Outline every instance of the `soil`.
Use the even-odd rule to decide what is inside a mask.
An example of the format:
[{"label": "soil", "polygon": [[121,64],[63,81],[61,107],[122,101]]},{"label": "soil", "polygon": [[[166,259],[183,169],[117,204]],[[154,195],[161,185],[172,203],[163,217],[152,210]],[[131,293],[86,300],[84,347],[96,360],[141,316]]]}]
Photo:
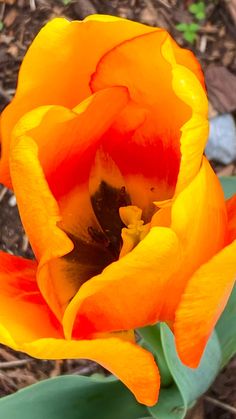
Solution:
[{"label": "soil", "polygon": [[[196,23],[196,19],[189,11],[189,6],[194,2],[189,0],[72,0],[0,0],[0,111],[11,101],[15,91],[19,66],[29,45],[39,30],[47,21],[56,16],[64,16],[70,19],[82,19],[89,14],[102,13],[124,17],[154,26],[164,27],[172,34],[179,44],[192,50],[197,56],[205,72],[207,85],[211,104],[210,109],[210,116],[225,112],[231,112],[235,117],[236,105],[236,32],[236,1],[219,0],[205,1],[206,7],[204,20],[198,21],[199,26],[195,41],[191,44],[184,39],[183,33],[177,30],[176,26],[180,23]],[[90,375],[94,372],[105,373],[101,367],[91,362],[81,360],[77,361],[70,360],[60,361],[35,360],[27,356],[0,345],[0,396],[4,396],[33,383],[46,378],[69,373]],[[191,419],[231,419],[236,418],[236,359],[233,359],[227,367],[219,376],[210,390],[199,402],[190,415]],[[0,185],[0,249],[16,255],[32,258],[33,254],[22,226],[18,212],[15,198],[12,192]],[[227,175],[236,174],[235,163],[225,166],[216,162],[211,163],[218,174]],[[220,88],[213,86],[212,79],[213,70],[218,72],[218,84]]]}]

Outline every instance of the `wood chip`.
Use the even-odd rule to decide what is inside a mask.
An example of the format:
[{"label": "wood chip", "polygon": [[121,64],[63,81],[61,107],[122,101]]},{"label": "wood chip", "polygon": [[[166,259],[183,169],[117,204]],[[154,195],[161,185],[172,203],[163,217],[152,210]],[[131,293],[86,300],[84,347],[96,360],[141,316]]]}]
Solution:
[{"label": "wood chip", "polygon": [[11,8],[13,9],[10,9],[8,13],[6,15],[3,21],[5,26],[8,28],[9,27],[13,24],[15,20],[18,15],[18,13],[16,9],[15,8]]},{"label": "wood chip", "polygon": [[50,375],[51,379],[53,377],[59,376],[61,373],[61,368],[63,364],[63,361],[61,360],[56,360],[54,366],[54,367],[51,372]]},{"label": "wood chip", "polygon": [[35,11],[36,9],[36,5],[35,0],[29,0],[30,6],[31,11]]},{"label": "wood chip", "polygon": [[158,19],[157,12],[150,1],[146,0],[147,7],[143,8],[140,14],[140,21],[151,26],[154,26],[157,22]]},{"label": "wood chip", "polygon": [[22,238],[22,243],[21,250],[24,252],[26,252],[28,248],[29,244],[29,240],[26,234],[24,234]]},{"label": "wood chip", "polygon": [[202,37],[201,35],[199,49],[201,53],[204,53],[206,49],[207,43],[207,37],[208,36],[204,35]]},{"label": "wood chip", "polygon": [[9,5],[12,5],[16,3],[16,0],[0,0],[0,3],[5,3]]},{"label": "wood chip", "polygon": [[9,349],[7,350],[2,347],[0,347],[0,357],[7,361],[14,361],[18,359],[14,354],[9,351]]},{"label": "wood chip", "polygon": [[212,64],[213,65],[208,66],[205,72],[205,79],[209,97],[211,102],[213,106],[218,112],[223,113],[228,113],[232,112],[236,110],[236,76],[232,73],[225,67]]},{"label": "wood chip", "polygon": [[24,359],[22,360],[16,360],[5,362],[0,362],[0,369],[8,369],[23,366],[24,366],[28,363],[33,361],[30,359]]},{"label": "wood chip", "polygon": [[3,187],[0,192],[0,203],[2,201],[4,197],[8,190],[6,187]]},{"label": "wood chip", "polygon": [[235,55],[235,51],[231,50],[227,50],[224,55],[222,60],[222,64],[223,63],[225,67],[227,67],[231,64],[233,60]]},{"label": "wood chip", "polygon": [[87,16],[92,14],[96,14],[97,12],[96,8],[94,6],[90,0],[80,0],[80,1],[75,3],[74,8],[75,12],[81,19],[86,17]]},{"label": "wood chip", "polygon": [[209,118],[212,118],[217,116],[218,114],[217,110],[213,107],[212,103],[209,101],[208,104],[208,114]]},{"label": "wood chip", "polygon": [[235,415],[236,415],[236,408],[232,406],[227,404],[208,396],[205,396],[205,400],[210,403],[223,409]]},{"label": "wood chip", "polygon": [[236,25],[236,0],[231,0],[229,1],[225,1],[226,7],[227,7],[230,14],[232,18],[232,19],[235,23]]},{"label": "wood chip", "polygon": [[234,164],[230,164],[228,165],[222,169],[218,171],[217,175],[220,176],[232,176],[234,172],[235,167]]},{"label": "wood chip", "polygon": [[17,205],[15,204],[17,204],[15,195],[12,195],[9,199],[8,203],[10,207],[13,207]]},{"label": "wood chip", "polygon": [[17,58],[18,54],[19,54],[19,50],[17,46],[14,44],[12,44],[7,50],[7,51],[12,57]]}]

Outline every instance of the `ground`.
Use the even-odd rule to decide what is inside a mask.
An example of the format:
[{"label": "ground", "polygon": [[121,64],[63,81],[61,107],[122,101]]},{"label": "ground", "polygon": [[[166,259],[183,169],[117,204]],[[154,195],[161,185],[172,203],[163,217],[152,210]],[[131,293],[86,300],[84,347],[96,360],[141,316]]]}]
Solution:
[{"label": "ground", "polygon": [[[70,19],[81,19],[89,14],[98,13],[104,13],[124,17],[142,22],[147,24],[166,28],[182,46],[192,49],[200,61],[206,76],[206,81],[210,102],[210,117],[219,113],[230,112],[235,118],[236,101],[236,0],[218,0],[206,1],[203,19],[199,21],[188,9],[194,2],[190,0],[77,0],[0,0],[0,111],[8,104],[14,94],[19,66],[28,47],[37,32],[47,21],[56,16],[64,16]],[[68,373],[89,375],[94,372],[103,371],[100,367],[93,363],[85,361],[75,361],[69,360],[56,362],[43,360],[39,361],[0,346],[0,397],[45,378]],[[229,365],[219,376],[207,395],[203,397],[189,417],[189,419],[231,419],[236,418],[236,362],[234,358]],[[27,257],[33,256],[19,218],[15,199],[11,192],[0,185],[0,249]],[[234,162],[226,166],[216,162],[211,162],[218,174],[227,175],[236,174]],[[179,23],[188,25],[194,23],[198,25],[193,35],[186,34],[186,25],[184,32],[177,29]],[[191,36],[197,38],[192,41]]]}]

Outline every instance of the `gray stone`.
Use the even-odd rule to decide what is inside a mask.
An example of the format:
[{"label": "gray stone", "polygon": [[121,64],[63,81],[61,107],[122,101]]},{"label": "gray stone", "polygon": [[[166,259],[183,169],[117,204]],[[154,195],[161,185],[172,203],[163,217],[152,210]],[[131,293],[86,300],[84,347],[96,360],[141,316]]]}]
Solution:
[{"label": "gray stone", "polygon": [[236,128],[234,119],[231,114],[223,114],[210,119],[210,132],[208,141],[205,152],[208,159],[211,160],[215,160],[224,164],[228,164],[235,160],[236,160]]}]

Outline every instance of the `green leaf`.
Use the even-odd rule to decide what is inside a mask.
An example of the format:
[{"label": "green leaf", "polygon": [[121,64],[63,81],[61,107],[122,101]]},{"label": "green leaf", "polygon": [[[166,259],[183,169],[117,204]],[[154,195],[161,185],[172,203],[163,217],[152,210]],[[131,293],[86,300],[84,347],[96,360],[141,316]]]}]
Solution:
[{"label": "green leaf", "polygon": [[112,377],[100,380],[90,377],[76,376],[68,375],[46,380],[19,391],[13,395],[0,399],[0,417],[7,419],[88,419],[92,418],[101,419],[133,419],[144,418],[150,416],[145,406],[137,403],[128,389],[119,381]]},{"label": "green leaf", "polygon": [[4,23],[0,20],[0,31],[2,31],[4,27]]},{"label": "green leaf", "polygon": [[188,7],[188,10],[193,14],[194,14],[197,19],[201,20],[205,18],[205,11],[206,7],[204,2],[200,1],[201,2],[195,3],[193,4]]},{"label": "green leaf", "polygon": [[[175,347],[174,338],[172,333],[168,327],[163,323],[157,325],[148,327],[149,337],[152,329],[155,337],[156,333],[156,328],[160,328],[162,347],[168,369],[173,378],[173,384],[167,387],[161,389],[159,401],[156,406],[149,409],[154,417],[160,419],[183,419],[188,409],[209,387],[214,380],[221,366],[221,350],[217,335],[213,333],[212,337],[209,341],[199,367],[196,369],[189,368],[183,365],[178,356]],[[159,348],[157,344],[156,349],[157,358],[159,352]],[[145,332],[143,327],[141,330],[143,338]],[[148,342],[151,342],[150,337]],[[152,343],[152,348],[155,346]]]},{"label": "green leaf", "polygon": [[222,368],[227,364],[231,358],[236,352],[236,331],[235,327],[236,317],[236,285],[232,292],[229,300],[226,307],[221,316],[216,326],[216,330],[221,347],[222,355]]},{"label": "green leaf", "polygon": [[193,32],[197,32],[200,28],[200,26],[196,23],[193,23],[189,24],[189,31]]},{"label": "green leaf", "polygon": [[187,410],[184,406],[183,400],[180,392],[178,388],[174,383],[170,387],[166,388],[161,388],[158,403],[153,407],[149,408],[149,412],[150,411],[154,418],[163,419],[183,419],[185,416]]},{"label": "green leaf", "polygon": [[204,2],[203,1],[199,1],[201,2],[198,2],[198,11],[200,11],[205,12],[206,6]]},{"label": "green leaf", "polygon": [[161,324],[161,333],[164,351],[166,356],[166,360],[175,382],[181,393],[186,406],[191,404],[208,389],[219,371],[221,363],[221,351],[218,339],[216,333],[213,333],[212,337],[209,341],[199,367],[195,369],[189,368],[183,365],[178,356],[175,347],[173,334],[165,324]]},{"label": "green leaf", "polygon": [[138,329],[139,335],[143,336],[141,342],[140,340],[140,345],[154,354],[155,360],[158,366],[161,377],[161,383],[162,387],[166,387],[170,386],[173,382],[173,378],[169,370],[169,368],[166,362],[166,359],[162,345],[162,343],[160,323],[156,324],[158,325],[152,326],[148,326]]},{"label": "green leaf", "polygon": [[199,9],[198,10],[198,5],[195,3],[191,4],[188,8],[188,9],[192,14],[196,14],[197,13]]},{"label": "green leaf", "polygon": [[192,44],[193,44],[196,39],[196,33],[194,32],[192,32],[188,31],[190,32],[185,32],[183,35],[184,39]]},{"label": "green leaf", "polygon": [[175,26],[177,30],[180,30],[178,31],[184,32],[188,30],[189,25],[185,23],[180,23]]},{"label": "green leaf", "polygon": [[204,20],[205,18],[205,13],[201,11],[200,11],[194,16],[199,20]]},{"label": "green leaf", "polygon": [[220,177],[219,179],[221,183],[222,187],[224,191],[224,194],[226,199],[229,198],[236,193],[236,176],[229,176],[227,177]]}]

